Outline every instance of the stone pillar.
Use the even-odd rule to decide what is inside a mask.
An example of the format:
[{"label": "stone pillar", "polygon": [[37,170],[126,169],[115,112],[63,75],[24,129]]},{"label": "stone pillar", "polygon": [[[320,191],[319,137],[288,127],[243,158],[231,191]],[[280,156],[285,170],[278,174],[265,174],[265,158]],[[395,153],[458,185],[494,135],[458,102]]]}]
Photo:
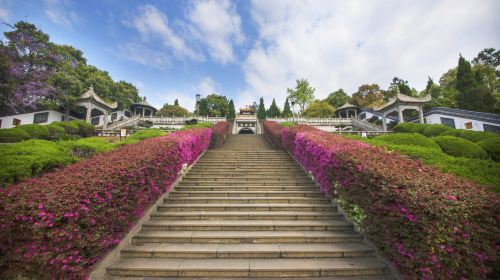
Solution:
[{"label": "stone pillar", "polygon": [[145,114],[145,109],[143,106],[142,111],[142,115],[144,118]]},{"label": "stone pillar", "polygon": [[355,108],[354,113],[354,115],[357,120],[357,110]]},{"label": "stone pillar", "polygon": [[86,114],[86,122],[90,123],[91,119],[92,105],[87,106],[89,107],[84,107],[87,109]]},{"label": "stone pillar", "polygon": [[420,107],[418,112],[419,114],[419,120],[422,125],[424,122],[423,109],[424,108]]},{"label": "stone pillar", "polygon": [[384,114],[382,115],[382,119],[383,131],[387,132],[385,131],[387,131],[386,115]]},{"label": "stone pillar", "polygon": [[107,128],[108,116],[108,112],[106,112],[108,111],[104,112],[103,119],[103,129],[106,129]]},{"label": "stone pillar", "polygon": [[404,122],[403,111],[404,110],[402,110],[398,107],[399,123],[403,123]]}]

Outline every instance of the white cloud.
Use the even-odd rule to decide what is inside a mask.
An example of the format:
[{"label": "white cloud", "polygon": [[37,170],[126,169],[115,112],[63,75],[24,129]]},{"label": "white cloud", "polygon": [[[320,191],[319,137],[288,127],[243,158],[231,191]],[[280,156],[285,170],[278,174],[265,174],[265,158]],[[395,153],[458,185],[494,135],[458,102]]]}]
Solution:
[{"label": "white cloud", "polygon": [[213,59],[221,63],[228,63],[236,61],[236,57],[233,49],[235,45],[241,44],[244,40],[244,36],[241,29],[241,19],[236,10],[235,5],[227,0],[215,1],[217,0],[199,0],[191,3],[188,13],[188,17],[191,23],[190,29],[194,36],[200,41],[207,44],[210,55]]},{"label": "white cloud", "polygon": [[146,46],[141,44],[133,43],[130,42],[125,44],[118,46],[118,51],[117,55],[120,57],[139,64],[143,65],[147,67],[155,68],[161,70],[168,68],[171,64],[170,58],[162,51],[157,51],[150,49]]},{"label": "white cloud", "polygon": [[139,8],[139,15],[132,20],[130,24],[140,32],[147,41],[150,36],[158,36],[168,48],[172,49],[175,55],[182,58],[183,57],[199,61],[203,61],[203,56],[187,46],[183,38],[174,32],[168,25],[168,19],[166,15],[154,6],[149,4]]},{"label": "white cloud", "polygon": [[199,82],[196,88],[197,92],[203,96],[205,96],[216,92],[216,83],[210,76],[206,76]]},{"label": "white cloud", "polygon": [[6,8],[0,7],[0,21],[4,22],[8,22],[9,20],[9,12]]},{"label": "white cloud", "polygon": [[49,19],[51,21],[55,23],[63,26],[67,28],[71,28],[75,24],[79,23],[80,19],[76,12],[72,10],[73,2],[69,0],[64,1],[56,0],[45,0],[44,2],[45,6],[44,10],[45,14]]},{"label": "white cloud", "polygon": [[[436,80],[446,71],[457,64],[459,52],[471,60],[481,49],[488,47],[498,47],[500,43],[498,32],[500,25],[496,11],[500,10],[500,2],[496,1],[417,1],[295,1],[278,1],[256,0],[251,2],[251,15],[256,24],[259,35],[242,66],[248,88],[239,93],[236,103],[240,106],[258,99],[262,94],[266,97],[276,97],[278,105],[282,107],[286,94],[286,87],[294,87],[296,78],[307,78],[316,90],[316,97],[323,98],[332,91],[342,87],[352,94],[362,83],[377,83],[385,89],[395,75],[409,81],[410,85],[422,90],[429,75]],[[271,100],[265,100],[268,107]]]}]

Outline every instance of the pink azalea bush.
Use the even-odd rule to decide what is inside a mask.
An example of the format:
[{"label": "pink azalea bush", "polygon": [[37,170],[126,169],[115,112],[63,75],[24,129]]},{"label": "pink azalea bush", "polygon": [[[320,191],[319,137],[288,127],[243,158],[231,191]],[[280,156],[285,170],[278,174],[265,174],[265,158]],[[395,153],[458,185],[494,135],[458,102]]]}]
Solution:
[{"label": "pink azalea bush", "polygon": [[303,167],[314,174],[323,191],[331,194],[361,208],[366,216],[360,225],[364,232],[369,236],[408,279],[484,279],[496,259],[496,243],[499,232],[498,228],[499,196],[486,188],[469,181],[441,171],[412,158],[358,141],[313,129],[312,128],[282,128],[281,137],[283,144]]},{"label": "pink azalea bush", "polygon": [[212,131],[212,140],[210,146],[210,148],[220,148],[222,145],[228,134],[230,129],[230,125],[229,122],[218,122],[214,125],[211,127]]},{"label": "pink azalea bush", "polygon": [[271,121],[264,121],[263,125],[265,134],[269,139],[271,143],[275,148],[280,149],[282,148],[282,145],[280,135],[281,131],[284,127],[275,122]]},{"label": "pink azalea bush", "polygon": [[208,148],[211,138],[211,130],[207,128],[197,128],[176,132],[163,136],[124,146],[110,152],[99,154],[91,158],[44,175],[40,177],[29,179],[19,184],[10,186],[0,191],[0,278],[7,279],[19,273],[38,279],[79,279],[86,278],[93,265],[108,251],[119,242],[150,205],[171,188],[172,183],[176,180],[183,165],[193,163],[200,154]]}]

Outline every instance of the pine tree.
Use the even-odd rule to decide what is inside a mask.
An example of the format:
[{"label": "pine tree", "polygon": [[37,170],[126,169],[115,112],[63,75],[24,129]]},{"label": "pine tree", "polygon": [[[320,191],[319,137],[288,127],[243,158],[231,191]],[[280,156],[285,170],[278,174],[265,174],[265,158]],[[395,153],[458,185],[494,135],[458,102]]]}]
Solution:
[{"label": "pine tree", "polygon": [[457,71],[456,86],[458,91],[457,104],[460,109],[488,112],[493,110],[494,98],[483,84],[483,78],[480,72],[474,73],[469,62],[460,55]]},{"label": "pine tree", "polygon": [[274,97],[271,106],[269,108],[267,113],[267,117],[274,118],[279,116],[280,114],[279,108],[277,106]]},{"label": "pine tree", "polygon": [[288,98],[286,98],[283,111],[281,115],[283,116],[281,117],[292,117],[293,115],[291,110],[290,107]]},{"label": "pine tree", "polygon": [[236,114],[233,100],[231,99],[229,103],[229,110],[227,118],[229,119],[233,119],[235,118],[235,114]]},{"label": "pine tree", "polygon": [[179,106],[179,104],[178,99],[175,99],[174,104],[175,106]]},{"label": "pine tree", "polygon": [[261,96],[260,101],[257,114],[258,119],[265,119],[266,117],[266,111],[265,109],[263,97],[262,98]]}]

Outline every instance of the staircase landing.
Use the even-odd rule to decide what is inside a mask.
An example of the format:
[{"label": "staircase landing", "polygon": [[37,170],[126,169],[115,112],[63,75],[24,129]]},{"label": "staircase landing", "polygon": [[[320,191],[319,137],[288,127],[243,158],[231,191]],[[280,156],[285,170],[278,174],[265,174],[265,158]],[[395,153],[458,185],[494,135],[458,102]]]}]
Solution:
[{"label": "staircase landing", "polygon": [[352,224],[346,221],[336,208],[286,152],[273,150],[264,135],[230,135],[221,149],[208,151],[191,170],[179,185],[142,226],[142,231],[133,237],[133,244],[121,250],[121,259],[107,268],[107,279],[270,279],[284,278],[305,279],[391,279],[385,264],[375,257],[373,249],[364,243],[361,235],[355,232]]}]

